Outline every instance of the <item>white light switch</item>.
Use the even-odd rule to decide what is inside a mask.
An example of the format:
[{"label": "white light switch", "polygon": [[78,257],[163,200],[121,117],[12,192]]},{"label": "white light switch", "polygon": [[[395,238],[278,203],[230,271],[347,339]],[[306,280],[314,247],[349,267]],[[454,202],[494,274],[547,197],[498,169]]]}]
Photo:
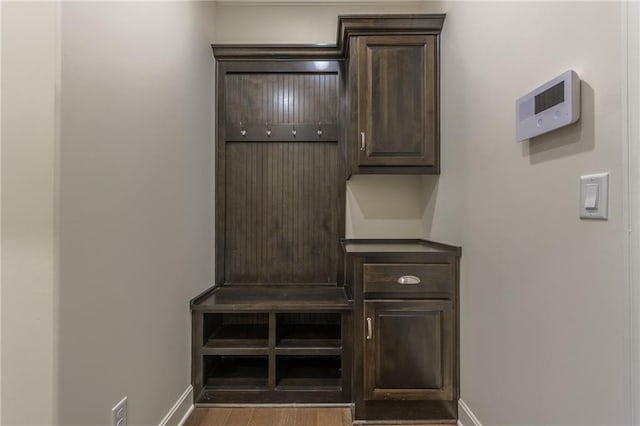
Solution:
[{"label": "white light switch", "polygon": [[598,187],[600,186],[597,184],[586,184],[585,203],[584,208],[588,210],[593,210],[597,209]]},{"label": "white light switch", "polygon": [[581,184],[580,209],[580,217],[587,219],[607,219],[608,215],[608,183],[609,173],[601,173],[599,174],[581,176],[580,180]]}]

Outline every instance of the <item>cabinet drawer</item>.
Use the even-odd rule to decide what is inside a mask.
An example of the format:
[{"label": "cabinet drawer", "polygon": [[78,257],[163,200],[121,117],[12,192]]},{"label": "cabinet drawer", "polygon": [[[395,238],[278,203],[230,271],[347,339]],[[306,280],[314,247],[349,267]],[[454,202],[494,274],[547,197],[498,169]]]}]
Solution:
[{"label": "cabinet drawer", "polygon": [[452,278],[452,269],[450,264],[364,264],[364,289],[365,293],[374,293],[381,292],[414,294],[444,293],[448,294],[451,292]]}]

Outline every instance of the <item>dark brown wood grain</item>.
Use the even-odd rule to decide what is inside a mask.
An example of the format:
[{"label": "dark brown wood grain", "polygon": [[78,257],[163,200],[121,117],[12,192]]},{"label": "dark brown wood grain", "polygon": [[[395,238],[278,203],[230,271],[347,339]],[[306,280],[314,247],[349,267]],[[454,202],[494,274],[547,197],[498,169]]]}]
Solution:
[{"label": "dark brown wood grain", "polygon": [[371,339],[365,339],[365,399],[427,400],[431,399],[448,400],[453,396],[453,334],[450,302],[440,301],[365,301],[364,320],[370,319],[372,324]]},{"label": "dark brown wood grain", "polygon": [[[418,255],[419,258],[426,259],[431,259],[440,258],[441,255],[448,256],[461,256],[461,248],[459,247],[432,241],[417,239],[380,239],[364,238],[362,239],[344,239],[340,242],[346,253],[359,253],[372,255],[376,253],[380,253],[389,256],[407,256]],[[420,253],[428,253],[429,257],[420,257]]]},{"label": "dark brown wood grain", "polygon": [[[213,45],[216,58],[216,232],[215,287],[192,300],[192,379],[197,403],[330,403],[354,401],[358,420],[453,420],[457,414],[459,379],[458,283],[460,250],[456,247],[416,240],[340,242],[345,232],[345,180],[353,173],[439,173],[439,37],[445,15],[368,15],[339,17],[337,46]],[[228,420],[260,425],[277,417],[276,413],[255,411],[242,414],[225,413]],[[394,282],[401,273],[420,277],[421,284],[410,289]],[[299,417],[300,424],[338,421],[338,417],[305,415]],[[373,317],[376,338],[365,342],[365,315]],[[365,150],[360,152],[360,131],[365,132]]]},{"label": "dark brown wood grain", "polygon": [[[346,265],[345,284],[354,297],[354,315],[353,375],[354,419],[360,421],[413,421],[440,422],[455,420],[457,416],[457,400],[459,396],[459,332],[458,327],[459,305],[458,289],[460,248],[435,242],[411,239],[364,239],[343,241]],[[439,280],[448,275],[450,282],[444,286],[451,290],[446,292],[422,293],[400,292],[392,288],[387,291],[365,292],[365,266],[378,272],[369,277],[375,282],[384,277],[390,278],[407,265],[423,265],[440,267]],[[371,340],[366,339],[367,330],[366,321],[367,317],[372,317],[372,326],[378,329]],[[438,331],[440,336],[440,351],[435,352]],[[411,364],[416,360],[425,361],[417,366]],[[380,345],[373,342],[382,335]],[[441,353],[439,363],[437,359],[437,353]],[[416,388],[423,385],[432,387]]]},{"label": "dark brown wood grain", "polygon": [[436,112],[436,35],[416,35],[414,36],[371,36],[358,38],[358,132],[364,133],[364,145],[358,133],[357,166],[423,166],[438,171],[438,144],[436,138],[437,119]]},{"label": "dark brown wood grain", "polygon": [[[365,293],[387,293],[389,292],[400,293],[404,296],[410,294],[416,297],[435,297],[450,298],[452,283],[452,270],[451,265],[447,263],[435,264],[379,264],[364,264],[364,289]],[[410,276],[418,278],[420,282],[416,284],[403,284],[399,283],[399,279],[404,276]]]},{"label": "dark brown wood grain", "polygon": [[225,77],[226,115],[226,123],[236,125],[242,122],[246,125],[256,123],[264,125],[266,131],[266,123],[275,124],[296,124],[311,123],[338,124],[338,73],[274,73],[234,73],[228,72]]},{"label": "dark brown wood grain", "polygon": [[338,48],[334,45],[320,46],[317,45],[283,44],[215,44],[212,47],[214,56],[219,60],[231,61],[262,60],[303,60],[307,59],[320,60],[338,60],[343,58]]},{"label": "dark brown wood grain", "polygon": [[270,142],[266,143],[241,143],[227,144],[226,155],[226,180],[228,191],[226,198],[224,247],[226,284],[322,284],[335,285],[339,251],[340,226],[339,222],[344,220],[338,213],[338,189],[335,183],[338,176],[338,149],[336,143],[297,143]]},{"label": "dark brown wood grain", "polygon": [[198,304],[192,307],[194,311],[217,312],[263,312],[268,311],[291,312],[298,312],[302,311],[317,312],[351,310],[352,302],[347,298],[344,288],[324,286],[224,286],[216,289]]},{"label": "dark brown wood grain", "polygon": [[349,351],[342,352],[344,347],[350,345],[350,331],[345,316],[351,306],[343,288],[320,286],[291,286],[269,287],[230,286],[216,288],[203,296],[193,308],[194,317],[203,318],[203,327],[194,322],[194,369],[195,399],[198,404],[215,403],[229,403],[348,402],[351,397],[351,364]]},{"label": "dark brown wood grain", "polygon": [[194,389],[194,395],[199,395],[203,388],[203,373],[204,369],[203,364],[203,342],[205,334],[203,328],[203,313],[201,312],[192,310],[191,314],[192,322],[191,326],[192,330],[191,340],[192,342],[191,377],[191,382]]},{"label": "dark brown wood grain", "polygon": [[458,417],[458,401],[448,400],[401,401],[393,400],[394,401],[371,400],[362,402],[356,409],[354,420],[361,422],[365,419],[365,423],[384,424],[385,422],[394,423],[409,424],[413,423],[418,424],[456,424]]},{"label": "dark brown wood grain", "polygon": [[338,242],[344,232],[344,162],[339,112],[340,92],[344,90],[336,62],[327,61],[325,71],[318,71],[318,60],[313,64],[303,61],[283,62],[257,61],[221,62],[218,67],[217,82],[219,103],[218,114],[216,190],[216,283],[221,284],[313,284],[336,285],[340,250]]}]

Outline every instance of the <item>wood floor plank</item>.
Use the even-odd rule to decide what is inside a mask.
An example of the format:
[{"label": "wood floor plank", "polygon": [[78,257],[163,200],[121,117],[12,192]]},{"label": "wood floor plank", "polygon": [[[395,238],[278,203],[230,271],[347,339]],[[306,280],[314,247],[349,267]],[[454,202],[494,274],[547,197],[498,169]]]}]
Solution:
[{"label": "wood floor plank", "polygon": [[254,409],[254,410],[251,418],[249,422],[249,426],[279,426],[280,422],[278,417],[280,413],[274,408],[266,408],[258,407]]},{"label": "wood floor plank", "polygon": [[[324,407],[320,408],[308,407],[291,408],[277,407],[235,407],[231,408],[218,407],[214,408],[195,408],[183,426],[352,426],[351,412],[350,408],[338,408]],[[429,426],[454,426],[455,422],[447,424],[425,424]],[[424,426],[426,425],[417,423],[410,425],[406,424],[401,426]],[[376,424],[376,426],[399,426],[391,424],[386,425]]]},{"label": "wood floor plank", "polygon": [[275,410],[279,413],[277,417],[278,421],[277,426],[295,426],[296,416],[296,410],[289,408],[280,408]]},{"label": "wood floor plank", "polygon": [[296,413],[295,426],[320,426],[317,422],[317,408],[297,408]]},{"label": "wood floor plank", "polygon": [[254,411],[254,407],[233,407],[230,413],[223,426],[248,426],[251,419]]},{"label": "wood floor plank", "polygon": [[317,425],[322,426],[328,425],[335,426],[341,426],[342,420],[341,409],[337,408],[327,408],[323,409],[317,409]]},{"label": "wood floor plank", "polygon": [[218,408],[214,410],[209,409],[203,418],[198,426],[225,426],[227,420],[232,412],[232,408]]},{"label": "wood floor plank", "polygon": [[183,426],[199,426],[202,424],[202,420],[207,413],[208,413],[208,409],[204,408],[194,408],[194,409]]},{"label": "wood floor plank", "polygon": [[342,409],[341,410],[341,426],[352,426],[352,422],[351,409],[349,408],[344,408]]}]

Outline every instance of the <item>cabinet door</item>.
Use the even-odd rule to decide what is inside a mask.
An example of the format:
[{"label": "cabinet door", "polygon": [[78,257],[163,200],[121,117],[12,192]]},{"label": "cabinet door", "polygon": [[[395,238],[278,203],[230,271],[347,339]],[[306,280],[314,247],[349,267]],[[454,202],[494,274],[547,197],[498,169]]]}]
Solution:
[{"label": "cabinet door", "polygon": [[414,36],[368,36],[358,38],[358,120],[359,166],[431,166],[437,168],[439,153],[437,142],[437,117],[436,36],[428,35]]},{"label": "cabinet door", "polygon": [[365,383],[365,399],[373,400],[384,399],[407,400],[450,400],[453,396],[453,338],[451,302],[441,301],[366,301],[364,313],[365,345],[364,367]]}]

